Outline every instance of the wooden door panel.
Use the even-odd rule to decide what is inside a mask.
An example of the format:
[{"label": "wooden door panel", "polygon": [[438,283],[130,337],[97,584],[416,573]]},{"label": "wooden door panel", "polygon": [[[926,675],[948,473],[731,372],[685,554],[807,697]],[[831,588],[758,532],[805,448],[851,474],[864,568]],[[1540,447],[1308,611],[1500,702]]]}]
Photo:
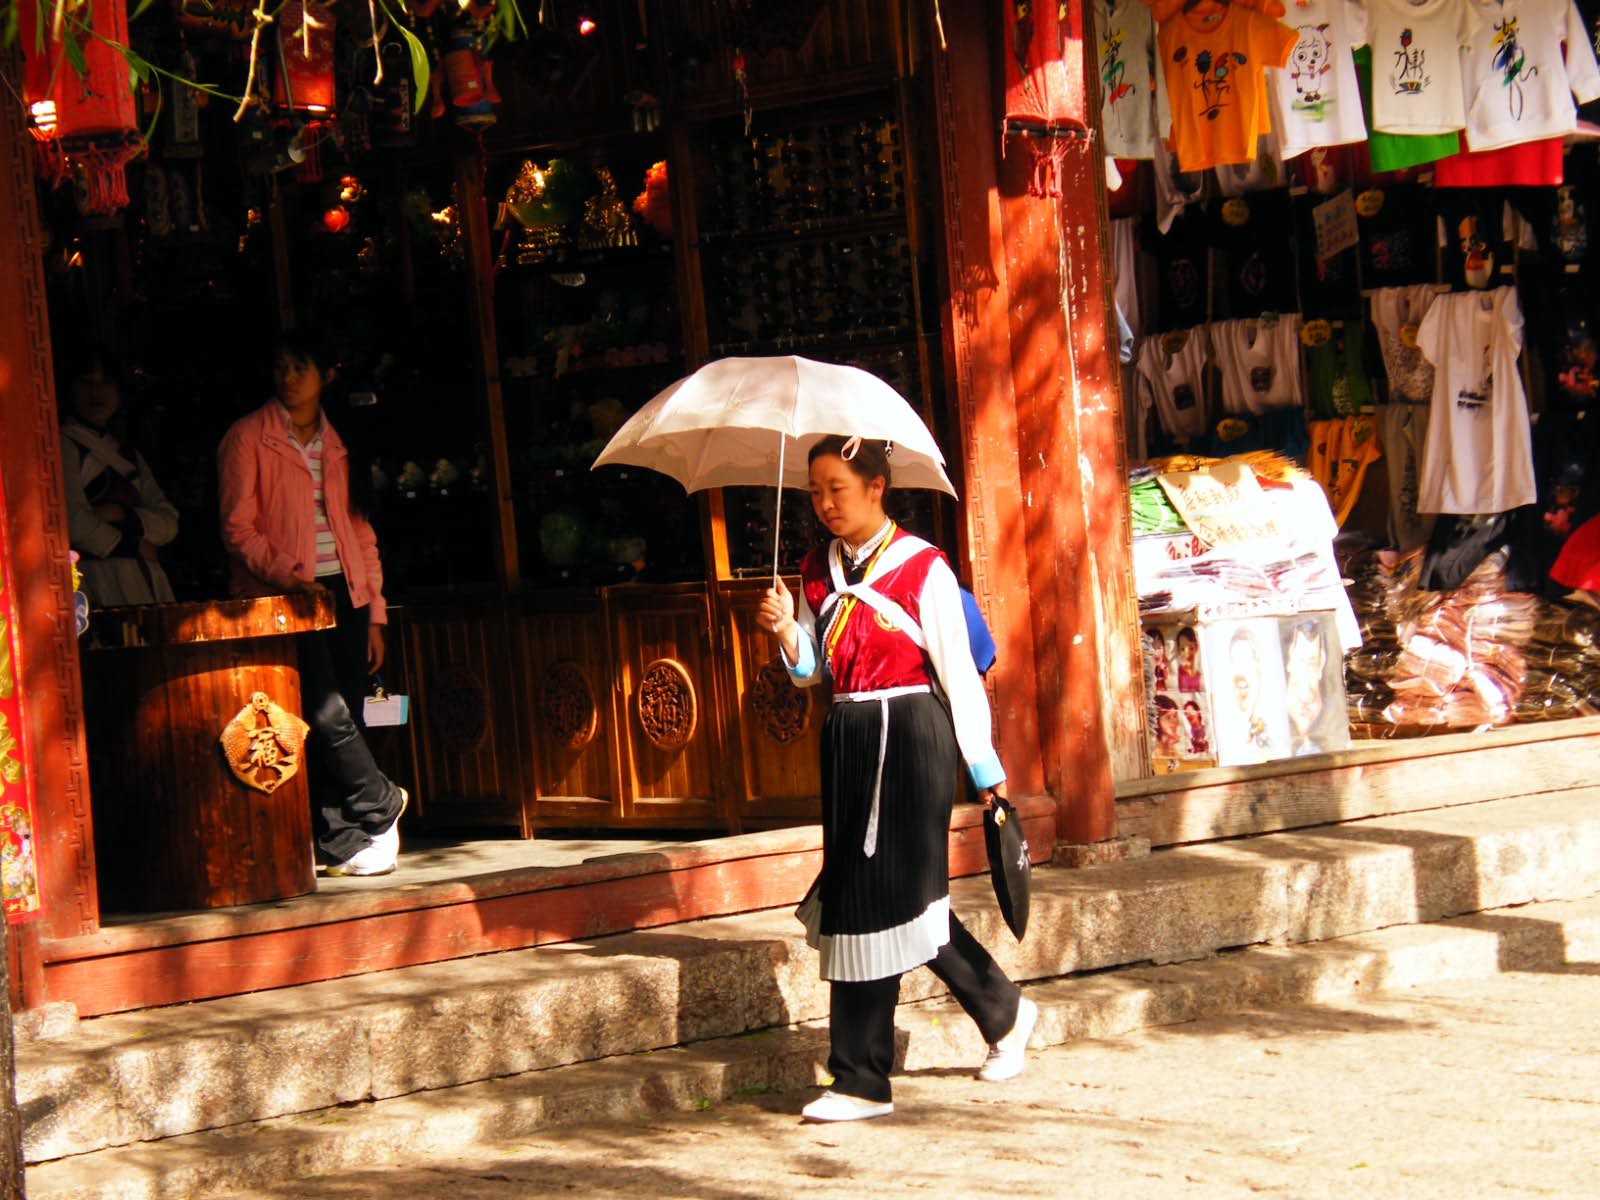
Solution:
[{"label": "wooden door panel", "polygon": [[[730,653],[723,657],[724,693],[731,697],[730,742],[735,746],[742,773],[739,801],[741,816],[755,821],[816,820],[820,815],[820,727],[826,712],[826,699],[820,687],[795,688],[771,638],[755,621],[760,599],[767,586],[765,579],[719,583],[717,595],[717,618]],[[798,578],[787,581],[792,591],[798,591]]]},{"label": "wooden door panel", "polygon": [[538,824],[608,822],[622,817],[616,784],[612,694],[612,657],[602,605],[590,598],[586,604],[535,603],[518,615],[519,676],[526,698],[520,742]]},{"label": "wooden door panel", "polygon": [[716,821],[718,810],[719,772],[716,663],[711,641],[708,597],[703,586],[607,589],[606,600],[615,651],[617,689],[614,695],[614,718],[619,738],[625,816],[632,820],[654,814],[656,819]]},{"label": "wooden door panel", "polygon": [[515,826],[528,833],[523,817],[521,776],[516,751],[516,697],[510,673],[510,649],[504,613],[495,604],[410,609],[407,629],[409,663],[414,675],[414,703],[422,778],[417,816],[434,826],[464,825]]}]

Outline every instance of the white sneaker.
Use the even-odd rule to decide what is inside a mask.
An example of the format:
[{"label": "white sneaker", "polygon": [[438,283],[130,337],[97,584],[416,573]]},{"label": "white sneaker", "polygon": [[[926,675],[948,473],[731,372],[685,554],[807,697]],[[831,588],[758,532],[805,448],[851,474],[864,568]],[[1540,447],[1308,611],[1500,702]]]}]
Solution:
[{"label": "white sneaker", "polygon": [[1024,997],[1020,1000],[1017,1016],[1012,1030],[996,1043],[990,1046],[985,1060],[977,1073],[978,1079],[991,1082],[1005,1081],[1016,1077],[1023,1071],[1027,1044],[1038,1018],[1038,1008],[1034,1002]]},{"label": "white sneaker", "polygon": [[839,1122],[869,1119],[888,1115],[893,1112],[893,1102],[875,1102],[834,1091],[830,1089],[802,1109],[802,1119],[811,1122]]},{"label": "white sneaker", "polygon": [[384,875],[393,872],[396,868],[400,842],[398,822],[409,801],[408,791],[399,787],[402,803],[393,821],[383,831],[374,835],[371,843],[343,862],[330,865],[325,872],[328,876],[357,876],[366,877]]}]

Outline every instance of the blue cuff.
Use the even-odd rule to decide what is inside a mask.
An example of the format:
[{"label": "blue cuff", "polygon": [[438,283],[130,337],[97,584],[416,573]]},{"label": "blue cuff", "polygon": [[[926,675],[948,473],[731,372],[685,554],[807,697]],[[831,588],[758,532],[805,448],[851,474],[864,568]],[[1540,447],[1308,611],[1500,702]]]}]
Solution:
[{"label": "blue cuff", "polygon": [[985,759],[968,765],[969,776],[974,786],[980,789],[991,787],[1004,781],[1006,776],[997,756],[992,755]]},{"label": "blue cuff", "polygon": [[802,629],[798,638],[797,662],[792,665],[787,662],[787,656],[783,655],[786,667],[793,679],[800,681],[808,680],[814,675],[816,666],[816,656],[813,641]]}]

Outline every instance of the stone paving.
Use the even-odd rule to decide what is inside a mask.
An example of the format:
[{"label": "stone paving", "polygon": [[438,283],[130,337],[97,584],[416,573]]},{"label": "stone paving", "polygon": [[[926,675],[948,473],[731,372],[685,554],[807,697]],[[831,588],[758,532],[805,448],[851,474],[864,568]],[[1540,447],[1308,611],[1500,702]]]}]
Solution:
[{"label": "stone paving", "polygon": [[897,1078],[895,1115],[849,1127],[802,1125],[795,1114],[812,1092],[757,1093],[681,1115],[606,1121],[550,1131],[537,1138],[482,1145],[448,1160],[392,1166],[238,1192],[237,1200],[340,1200],[392,1195],[414,1200],[489,1200],[562,1195],[750,1200],[777,1197],[1094,1197],[1098,1200],[1233,1196],[1462,1198],[1507,1196],[1600,1197],[1600,961],[1577,961],[1537,972],[1522,971],[1304,1006],[1244,1012],[1036,1052],[1022,1080],[986,1086],[955,1070],[931,1069]]}]

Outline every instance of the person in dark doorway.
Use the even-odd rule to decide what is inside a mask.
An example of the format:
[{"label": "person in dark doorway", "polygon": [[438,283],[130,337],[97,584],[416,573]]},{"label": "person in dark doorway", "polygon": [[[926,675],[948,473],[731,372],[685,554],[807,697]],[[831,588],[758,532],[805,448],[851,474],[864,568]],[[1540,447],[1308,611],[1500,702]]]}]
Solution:
[{"label": "person in dark doorway", "polygon": [[280,339],[274,364],[275,397],[230,427],[218,450],[222,535],[232,564],[231,591],[239,597],[323,590],[332,594],[337,614],[336,628],[303,635],[299,651],[303,707],[311,728],[311,784],[318,845],[330,875],[382,875],[395,870],[399,846],[398,821],[409,797],[378,768],[357,721],[369,675],[384,664],[386,611],[376,535],[365,514],[353,504],[348,450],[322,409],[322,389],[333,377],[333,357],[314,334],[294,330]]},{"label": "person in dark doorway", "polygon": [[62,373],[66,409],[60,430],[70,546],[78,552],[85,591],[95,606],[104,607],[172,602],[176,597],[159,560],[159,548],[175,540],[179,529],[179,513],[163,493],[148,465],[127,437],[124,409],[124,381],[111,355],[97,351],[86,356],[74,371]]},{"label": "person in dark doorway", "polygon": [[822,731],[823,868],[799,913],[830,982],[831,1088],[803,1109],[807,1120],[844,1122],[892,1113],[893,1022],[901,974],[926,963],[978,1025],[990,1049],[978,1077],[996,1082],[1019,1075],[1038,1011],[949,909],[947,836],[958,760],[987,801],[1005,794],[1004,773],[992,747],[989,705],[970,649],[959,586],[943,553],[886,518],[883,499],[891,483],[888,445],[835,435],[818,442],[809,453],[812,506],[834,538],[804,557],[800,606],[781,580],[763,596],[758,618],[777,640],[794,682],[805,687],[827,678],[834,697]]}]

